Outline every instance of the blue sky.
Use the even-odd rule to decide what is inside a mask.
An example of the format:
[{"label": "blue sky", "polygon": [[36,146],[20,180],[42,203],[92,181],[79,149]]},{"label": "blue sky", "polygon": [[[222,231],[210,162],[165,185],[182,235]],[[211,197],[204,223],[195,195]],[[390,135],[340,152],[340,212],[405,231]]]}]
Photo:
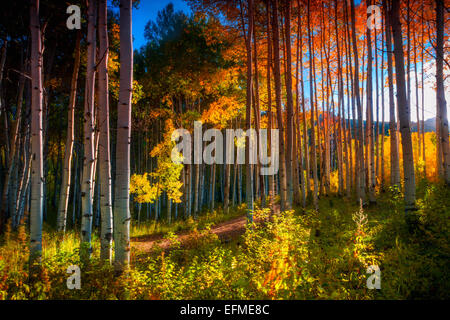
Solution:
[{"label": "blue sky", "polygon": [[[175,12],[180,10],[184,12],[188,15],[192,12],[187,4],[184,0],[140,0],[139,9],[133,8],[132,17],[132,27],[134,42],[133,40],[133,45],[134,49],[138,49],[145,44],[144,32],[145,26],[149,20],[156,21],[157,13],[170,3],[173,3]],[[119,13],[119,8],[112,6],[111,0],[108,0],[108,7],[114,11]]]},{"label": "blue sky", "polygon": [[[191,13],[190,8],[184,0],[140,0],[139,9],[133,9],[133,33],[134,41],[133,43],[134,49],[138,49],[145,43],[144,32],[145,26],[149,20],[156,21],[157,13],[165,7],[168,3],[173,3],[175,11],[181,10],[187,14]],[[430,118],[435,116],[436,108],[436,100],[434,88],[434,76],[435,66],[430,64],[431,69],[427,73],[428,82],[425,86],[425,119]],[[416,121],[415,94],[412,90],[411,95],[412,104],[411,113],[411,120]],[[447,101],[450,101],[450,90],[446,90],[446,97]],[[305,93],[309,92],[308,82],[306,79],[305,86]],[[414,77],[412,77],[411,88],[414,88],[415,84]],[[388,105],[388,96],[385,92],[385,104]],[[384,116],[387,122],[389,119],[389,115],[387,111]],[[450,114],[450,103],[447,102],[447,109]],[[419,101],[421,101],[421,92],[419,92]],[[355,3],[359,4],[361,0],[356,0]],[[450,80],[450,76],[446,82],[446,86]],[[363,96],[361,101],[365,101],[365,97]],[[108,0],[110,8],[111,6],[110,0]],[[118,8],[114,8],[114,10],[119,10]]]},{"label": "blue sky", "polygon": [[144,30],[145,26],[149,20],[155,21],[157,16],[158,11],[162,10],[168,3],[173,3],[175,11],[181,10],[187,14],[191,13],[190,9],[186,2],[182,0],[140,0],[139,9],[133,9],[133,26],[132,24],[133,31],[134,43],[134,48],[137,49],[141,47],[145,43],[144,34]]}]

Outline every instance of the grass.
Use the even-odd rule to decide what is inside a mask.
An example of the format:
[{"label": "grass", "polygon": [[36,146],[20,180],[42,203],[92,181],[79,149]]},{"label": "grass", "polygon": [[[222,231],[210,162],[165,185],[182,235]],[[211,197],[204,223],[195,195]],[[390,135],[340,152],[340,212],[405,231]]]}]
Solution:
[{"label": "grass", "polygon": [[[274,217],[272,221],[264,220],[269,212],[257,208],[254,213],[266,223],[255,224],[243,235],[228,243],[223,243],[208,230],[210,226],[246,213],[244,207],[238,208],[227,215],[220,214],[220,209],[210,214],[201,215],[196,223],[189,220],[168,225],[163,222],[142,223],[139,227],[133,226],[132,237],[142,237],[149,234],[161,233],[173,240],[173,250],[165,252],[156,246],[150,253],[140,253],[132,250],[132,265],[130,271],[120,277],[115,277],[110,266],[98,260],[98,238],[94,235],[93,242],[94,251],[90,265],[82,265],[82,290],[68,290],[65,285],[67,265],[80,263],[78,255],[79,240],[78,233],[69,232],[62,243],[55,233],[46,232],[44,239],[44,255],[40,273],[33,276],[28,275],[27,254],[27,236],[24,228],[15,233],[7,233],[0,247],[0,298],[9,299],[275,299],[448,299],[450,294],[450,267],[448,263],[450,256],[450,190],[445,185],[419,184],[415,225],[406,224],[401,194],[392,189],[380,194],[376,203],[361,210],[356,202],[332,196],[319,199],[319,211],[297,208]],[[367,289],[367,267],[377,264],[381,271],[381,290]],[[192,245],[181,248],[175,239],[174,232],[191,229]]]},{"label": "grass", "polygon": [[230,220],[245,214],[245,205],[241,205],[231,209],[230,210],[229,214],[223,214],[222,209],[219,207],[211,212],[206,210],[202,211],[195,220],[191,217],[174,221],[170,224],[165,220],[160,220],[156,221],[154,220],[144,221],[139,224],[133,220],[130,229],[130,234],[131,238],[138,238],[156,234],[166,234],[170,232],[191,231],[195,229],[202,229],[209,225],[213,225]]}]

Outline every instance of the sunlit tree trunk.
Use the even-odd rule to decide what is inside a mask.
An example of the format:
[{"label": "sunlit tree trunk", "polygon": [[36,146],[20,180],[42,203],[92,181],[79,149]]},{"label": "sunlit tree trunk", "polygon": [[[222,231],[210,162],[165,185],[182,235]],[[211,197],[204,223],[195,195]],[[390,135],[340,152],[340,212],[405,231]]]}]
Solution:
[{"label": "sunlit tree trunk", "polygon": [[[322,100],[322,107],[323,115],[322,119],[323,127],[324,147],[321,170],[322,174],[321,173],[323,187],[325,194],[330,195],[330,177],[331,173],[330,152],[330,140],[332,128],[330,125],[330,119],[333,117],[330,112],[330,79],[329,75],[330,71],[329,55],[330,47],[330,41],[328,41],[328,46],[326,46],[325,34],[327,31],[325,23],[325,18],[324,5],[322,1],[321,12],[321,44],[320,64],[321,66],[321,82],[323,95]],[[324,55],[326,62],[326,76],[324,74],[324,68],[322,54]],[[326,83],[326,90],[324,86],[325,81]],[[324,79],[326,77],[326,81]]]},{"label": "sunlit tree trunk", "polygon": [[380,173],[380,169],[379,165],[380,163],[379,148],[379,81],[378,72],[379,68],[378,61],[378,50],[377,43],[378,45],[377,34],[377,28],[374,31],[374,45],[375,67],[375,88],[376,106],[376,110],[375,112],[376,116],[375,121],[375,126],[373,134],[376,136],[374,137],[375,143],[375,154],[374,152],[375,158],[375,184],[378,184],[378,178]]},{"label": "sunlit tree trunk", "polygon": [[[366,121],[367,135],[368,156],[367,160],[368,168],[369,202],[376,202],[375,195],[375,184],[376,184],[374,151],[373,122],[373,94],[372,89],[373,85],[372,68],[372,39],[371,33],[369,28],[366,28],[366,37],[368,54],[367,61],[367,74],[366,97]],[[369,1],[367,5],[371,5],[371,1]]]},{"label": "sunlit tree trunk", "polygon": [[[296,138],[294,138],[294,148],[295,153],[294,156],[294,160],[296,164],[295,169],[296,167],[294,178],[294,199],[296,202],[296,204],[300,204],[300,199],[303,207],[307,206],[306,205],[306,198],[305,183],[303,166],[303,156],[302,141],[300,129],[301,122],[300,119],[300,77],[299,73],[300,69],[300,55],[302,54],[301,45],[301,41],[299,41],[299,36],[301,32],[301,23],[299,20],[297,27],[297,36],[296,59],[296,105],[295,110],[296,114],[295,121],[296,119],[295,128],[295,132]],[[297,0],[297,5],[300,11],[299,0]],[[301,20],[301,14],[299,10],[298,15]],[[299,188],[301,186],[301,196],[299,193]],[[300,180],[300,186],[299,185],[299,178]],[[300,75],[303,77],[303,74]]]},{"label": "sunlit tree trunk", "polygon": [[100,57],[98,74],[99,78],[98,83],[99,121],[99,128],[100,132],[98,153],[99,157],[98,161],[99,165],[100,186],[101,190],[100,196],[101,216],[101,223],[100,238],[101,244],[100,257],[104,260],[110,260],[112,253],[112,242],[113,228],[112,213],[111,176],[110,144],[109,123],[109,105],[108,64],[109,48],[107,28],[107,4],[106,0],[100,0],[99,7],[99,37],[100,39],[99,50]]},{"label": "sunlit tree trunk", "polygon": [[[347,147],[346,138],[342,136],[345,135],[345,119],[342,121],[343,116],[345,118],[344,107],[344,93],[342,75],[342,71],[341,58],[338,23],[338,2],[339,1],[335,0],[334,11],[334,21],[336,41],[337,62],[338,72],[338,135],[338,148],[341,148],[338,152],[339,185],[340,192],[342,192],[343,184],[343,173],[344,175],[343,163],[342,144],[344,144],[344,152],[347,156]],[[346,187],[347,193],[349,188],[349,178],[348,157],[346,157],[345,173]],[[344,125],[344,128],[341,126]]]},{"label": "sunlit tree trunk", "polygon": [[[351,102],[351,123],[349,114],[349,131],[348,133],[349,137],[350,160],[351,174],[351,184],[352,190],[357,188],[357,178],[358,166],[357,153],[358,153],[356,136],[356,123],[355,98],[353,80],[353,68],[351,48],[351,39],[349,22],[348,11],[348,6],[347,1],[345,1],[344,10],[345,24],[346,30],[345,34],[346,38],[344,42],[347,61],[346,80],[347,84],[349,112],[350,114],[350,100]],[[355,150],[353,153],[353,149]]]},{"label": "sunlit tree trunk", "polygon": [[352,39],[353,50],[354,60],[354,80],[353,78],[354,89],[353,93],[355,96],[357,109],[358,119],[358,135],[357,160],[358,164],[357,185],[357,195],[358,199],[362,199],[363,203],[365,202],[366,194],[365,171],[364,148],[364,142],[363,121],[362,112],[363,112],[360,95],[359,80],[359,69],[358,56],[357,39],[356,32],[355,11],[354,0],[350,0],[351,8],[351,17]]},{"label": "sunlit tree trunk", "polygon": [[133,58],[132,35],[132,0],[120,0],[120,84],[117,127],[116,177],[114,214],[115,232],[115,266],[116,270],[121,271],[128,268],[130,260],[130,221],[131,219],[129,205],[130,162],[131,119],[131,102],[133,86]]},{"label": "sunlit tree trunk", "polygon": [[95,72],[96,32],[96,1],[90,0],[88,6],[88,20],[87,43],[87,56],[85,94],[84,119],[84,157],[82,181],[81,193],[82,199],[81,243],[82,243],[80,253],[83,259],[89,258],[91,251],[91,237],[92,227],[93,205],[93,190],[94,168],[95,155],[94,144],[94,101],[95,79]]},{"label": "sunlit tree trunk", "polygon": [[[381,169],[381,180],[380,184],[381,188],[381,191],[384,191],[385,183],[385,162],[384,158],[385,124],[385,105],[384,96],[385,98],[384,91],[385,86],[384,67],[384,53],[381,56],[381,68],[380,72],[381,80],[381,89],[382,121],[381,119],[382,124],[381,131],[382,129],[381,136],[381,154],[379,155],[381,159],[380,165]],[[381,31],[381,48],[384,48],[384,32],[383,34],[384,26],[384,22]]]},{"label": "sunlit tree trunk", "polygon": [[[318,97],[318,91],[316,81],[317,77],[316,70],[316,65],[314,49],[315,48],[314,41],[314,35],[312,30],[309,39],[311,45],[310,56],[310,63],[312,63],[312,74],[311,76],[312,88],[315,94],[311,95],[311,97],[314,106],[311,109],[317,122],[316,126],[312,126],[312,130],[317,131],[317,134],[315,142],[317,148],[316,153],[317,159],[315,160],[317,164],[316,167],[320,170],[317,174],[317,180],[318,187],[317,191],[320,195],[324,194],[323,171],[323,159],[322,148],[321,127],[321,123],[320,119]],[[320,60],[323,58],[320,56]],[[311,26],[308,27],[311,28]],[[322,54],[322,52],[319,53]]]},{"label": "sunlit tree trunk", "polygon": [[30,3],[30,22],[31,44],[31,86],[32,90],[31,101],[31,134],[32,138],[31,143],[31,154],[32,158],[31,167],[31,194],[30,217],[30,261],[40,260],[42,252],[42,230],[43,208],[43,186],[44,182],[43,171],[43,148],[42,125],[42,52],[41,33],[39,17],[39,0],[32,0]]},{"label": "sunlit tree trunk", "polygon": [[420,159],[421,155],[421,132],[422,130],[420,121],[419,104],[419,87],[418,76],[417,55],[417,49],[416,32],[414,28],[413,30],[413,45],[414,49],[413,53],[414,53],[413,57],[414,61],[414,67],[415,89],[415,100],[416,108],[417,130],[417,140],[418,144],[417,149],[417,159]]},{"label": "sunlit tree trunk", "polygon": [[391,24],[394,41],[394,51],[396,75],[397,93],[397,103],[399,110],[399,116],[401,131],[403,158],[404,184],[405,208],[407,211],[415,208],[415,178],[413,154],[410,126],[410,109],[406,97],[404,60],[402,33],[401,24],[399,16],[399,12],[400,0],[392,0],[391,17]]}]

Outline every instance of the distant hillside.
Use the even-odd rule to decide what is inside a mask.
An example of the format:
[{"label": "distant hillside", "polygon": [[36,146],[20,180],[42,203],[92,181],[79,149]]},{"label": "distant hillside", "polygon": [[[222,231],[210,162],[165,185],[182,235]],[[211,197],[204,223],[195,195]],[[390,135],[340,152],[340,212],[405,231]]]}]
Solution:
[{"label": "distant hillside", "polygon": [[[436,117],[425,120],[425,132],[434,132],[436,128]],[[389,136],[389,122],[384,122],[384,126],[385,134]],[[413,132],[417,132],[417,123],[412,121],[411,126],[411,131]],[[380,125],[380,134],[383,127],[383,125],[380,121],[379,127]],[[353,122],[354,121],[350,120],[350,123],[353,129]],[[366,123],[364,120],[364,127]]]},{"label": "distant hillside", "polygon": [[[436,117],[425,120],[424,124],[425,130],[425,132],[434,132],[436,128]],[[411,127],[412,132],[417,132],[417,124],[416,122],[412,122]]]}]

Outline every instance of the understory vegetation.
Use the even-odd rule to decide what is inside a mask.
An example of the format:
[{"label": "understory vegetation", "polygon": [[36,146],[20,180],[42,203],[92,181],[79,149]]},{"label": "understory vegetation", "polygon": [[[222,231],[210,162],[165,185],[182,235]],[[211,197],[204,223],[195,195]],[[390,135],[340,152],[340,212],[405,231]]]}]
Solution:
[{"label": "understory vegetation", "polygon": [[[145,234],[161,232],[172,244],[166,251],[156,245],[148,252],[139,251],[132,245],[130,270],[116,277],[111,266],[99,259],[100,244],[96,234],[93,239],[93,254],[90,263],[82,265],[79,253],[79,238],[77,233],[66,233],[63,242],[59,233],[45,232],[43,241],[44,251],[39,272],[30,272],[28,237],[23,223],[16,232],[7,231],[1,239],[0,254],[0,299],[313,299],[448,299],[450,291],[449,249],[450,221],[450,190],[443,185],[423,182],[418,185],[417,209],[411,223],[406,223],[402,194],[393,188],[380,193],[378,202],[362,208],[352,200],[330,196],[320,199],[319,210],[297,208],[277,214],[271,214],[269,209],[255,209],[255,223],[248,225],[244,234],[229,241],[222,241],[211,231],[212,225],[240,215],[246,208],[234,208],[227,217],[216,212],[203,214],[197,221],[191,220],[177,225],[165,226],[161,224],[133,226],[132,240]],[[68,277],[67,268],[71,265],[79,265],[81,269],[81,289],[68,290],[66,283]],[[367,267],[375,264],[381,269],[381,289],[367,289],[368,276]],[[181,243],[175,233],[186,228],[192,241]]]}]

